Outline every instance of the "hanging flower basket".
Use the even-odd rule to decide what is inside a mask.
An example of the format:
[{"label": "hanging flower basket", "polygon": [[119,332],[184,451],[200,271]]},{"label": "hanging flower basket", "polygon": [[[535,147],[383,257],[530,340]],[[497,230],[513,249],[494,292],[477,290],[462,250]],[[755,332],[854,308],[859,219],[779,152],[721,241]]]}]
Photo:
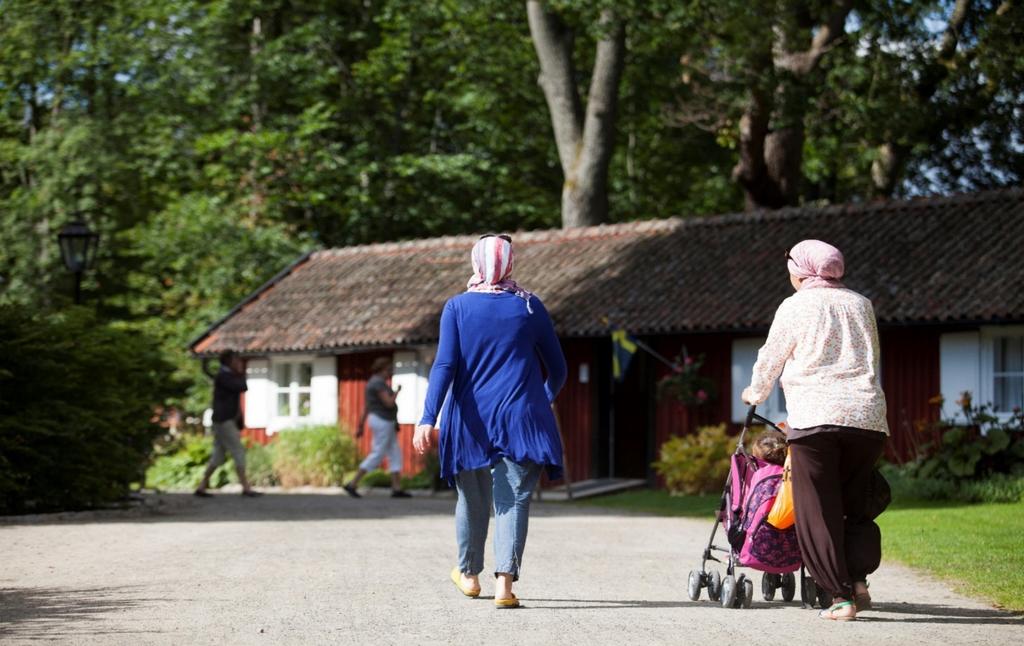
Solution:
[{"label": "hanging flower basket", "polygon": [[687,406],[697,406],[705,403],[716,396],[715,381],[705,376],[698,374],[704,362],[704,354],[696,357],[688,355],[684,346],[681,356],[676,357],[673,368],[673,372],[659,380],[657,387],[658,396],[660,400],[673,399]]}]

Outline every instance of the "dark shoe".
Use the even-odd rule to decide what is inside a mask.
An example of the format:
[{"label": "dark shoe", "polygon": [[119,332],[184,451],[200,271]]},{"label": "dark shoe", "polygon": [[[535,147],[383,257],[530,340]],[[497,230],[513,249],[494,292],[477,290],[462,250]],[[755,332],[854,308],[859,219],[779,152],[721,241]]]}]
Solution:
[{"label": "dark shoe", "polygon": [[252,490],[247,490],[240,493],[244,497],[248,497],[252,498],[259,497],[263,496],[264,494],[260,492]]},{"label": "dark shoe", "polygon": [[212,498],[214,495],[209,493],[204,490],[195,490],[193,493],[194,496],[204,498]]},{"label": "dark shoe", "polygon": [[412,496],[411,494],[403,490],[392,490],[391,497],[394,498],[411,498]]},{"label": "dark shoe", "polygon": [[354,487],[350,484],[347,484],[342,487],[345,492],[350,496],[357,499],[362,497]]},{"label": "dark shoe", "polygon": [[872,607],[872,602],[870,594],[868,590],[869,585],[865,582],[863,582],[864,588],[862,592],[857,592],[858,585],[855,583],[854,594],[854,599],[856,610],[859,612],[866,610],[870,610]]}]

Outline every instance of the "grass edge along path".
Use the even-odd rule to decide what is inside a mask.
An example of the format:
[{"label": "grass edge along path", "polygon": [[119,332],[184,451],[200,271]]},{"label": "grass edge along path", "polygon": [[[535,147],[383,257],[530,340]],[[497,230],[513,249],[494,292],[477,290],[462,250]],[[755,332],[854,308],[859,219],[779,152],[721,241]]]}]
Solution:
[{"label": "grass edge along path", "polygon": [[[1024,613],[1024,502],[972,504],[928,501],[897,501],[877,521],[882,531],[884,556],[936,576],[952,584],[956,590],[971,597],[984,599],[997,607],[1016,613]],[[577,501],[572,504],[658,515],[708,519],[709,525],[720,500],[720,495],[673,496],[661,490],[634,490],[621,493]]]}]

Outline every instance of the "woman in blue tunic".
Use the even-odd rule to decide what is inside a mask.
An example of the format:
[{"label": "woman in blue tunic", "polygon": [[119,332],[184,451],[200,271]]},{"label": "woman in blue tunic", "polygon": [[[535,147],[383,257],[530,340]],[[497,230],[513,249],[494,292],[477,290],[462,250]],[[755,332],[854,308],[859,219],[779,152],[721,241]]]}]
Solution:
[{"label": "woman in blue tunic", "polygon": [[562,477],[562,447],[551,405],[565,381],[566,369],[564,356],[549,316],[540,300],[511,280],[514,257],[510,236],[484,235],[472,250],[473,275],[465,292],[448,300],[441,315],[439,347],[430,374],[423,416],[414,434],[414,447],[422,454],[430,445],[430,435],[442,405],[439,450],[442,477],[455,484],[458,494],[456,521],[459,562],[450,574],[454,584],[468,597],[480,595],[479,573],[483,570],[483,555],[492,504],[495,516],[495,605],[499,608],[519,607],[519,601],[512,591],[512,583],[518,580],[527,532],[530,498],[544,469],[552,480]]}]

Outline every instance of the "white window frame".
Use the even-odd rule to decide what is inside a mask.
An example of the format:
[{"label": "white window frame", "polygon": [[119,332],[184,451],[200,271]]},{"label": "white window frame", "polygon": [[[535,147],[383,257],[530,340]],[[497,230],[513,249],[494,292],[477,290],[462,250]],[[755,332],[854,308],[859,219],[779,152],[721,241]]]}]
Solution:
[{"label": "white window frame", "polygon": [[[274,429],[278,429],[311,423],[313,419],[313,389],[312,384],[314,373],[314,356],[290,356],[279,358],[272,358],[270,370],[272,385],[271,409]],[[287,393],[289,400],[289,415],[281,415],[279,407],[279,398],[282,393]],[[299,376],[302,365],[309,365],[310,383],[306,386],[299,385]],[[305,415],[299,414],[299,401],[302,393],[309,394],[309,412]],[[279,369],[285,366],[290,366],[289,383],[286,385],[279,383],[280,374]]]},{"label": "white window frame", "polygon": [[[973,400],[975,405],[986,404],[995,405],[995,381],[996,375],[994,366],[995,350],[995,342],[1003,338],[1012,337],[1024,337],[1024,325],[1013,325],[1009,326],[990,326],[981,328],[980,361],[980,388]],[[998,411],[992,410],[991,413],[1002,421],[1008,421],[1013,415],[1012,411]]]},{"label": "white window frame", "polygon": [[393,373],[391,383],[393,389],[402,386],[396,397],[397,413],[397,423],[417,425],[422,416],[429,372],[429,367],[423,357],[436,355],[436,348],[428,346],[418,346],[407,349],[396,350],[393,355]]},{"label": "white window frame", "polygon": [[[756,360],[758,350],[766,343],[767,337],[734,338],[731,347],[732,383],[732,421],[736,423],[744,423],[749,406],[742,402],[740,395],[745,388],[750,385],[752,374],[752,366]],[[784,399],[779,378],[767,400],[758,406],[757,414],[777,424],[787,419],[788,413],[783,405]]]}]

